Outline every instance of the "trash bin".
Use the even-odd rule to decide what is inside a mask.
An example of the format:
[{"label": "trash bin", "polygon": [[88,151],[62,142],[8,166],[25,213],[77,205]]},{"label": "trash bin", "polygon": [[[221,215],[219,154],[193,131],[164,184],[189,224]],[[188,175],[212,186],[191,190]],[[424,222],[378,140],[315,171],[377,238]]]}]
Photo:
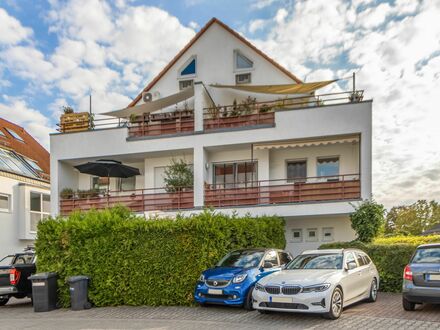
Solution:
[{"label": "trash bin", "polygon": [[45,312],[53,310],[57,308],[57,274],[53,272],[49,272],[45,273],[40,273],[32,275],[28,278],[32,283],[32,296],[34,312]]},{"label": "trash bin", "polygon": [[71,310],[80,310],[87,309],[91,308],[91,304],[88,300],[88,288],[89,278],[86,276],[73,276],[68,278],[71,302]]}]

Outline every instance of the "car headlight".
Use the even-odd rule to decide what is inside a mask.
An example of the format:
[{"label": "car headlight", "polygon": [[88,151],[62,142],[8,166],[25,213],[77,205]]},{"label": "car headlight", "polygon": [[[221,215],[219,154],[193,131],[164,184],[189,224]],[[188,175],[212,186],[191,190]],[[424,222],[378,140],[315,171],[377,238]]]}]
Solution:
[{"label": "car headlight", "polygon": [[242,274],[235,276],[233,279],[233,283],[239,283],[243,282],[246,279],[247,275],[248,274]]},{"label": "car headlight", "polygon": [[265,290],[264,286],[258,283],[256,283],[254,289],[257,291],[265,292]]},{"label": "car headlight", "polygon": [[200,282],[204,282],[205,281],[205,277],[204,274],[201,274],[198,280]]},{"label": "car headlight", "polygon": [[311,286],[303,287],[302,292],[305,293],[318,292],[322,292],[328,289],[331,285],[332,284],[326,283],[322,284],[314,285]]}]

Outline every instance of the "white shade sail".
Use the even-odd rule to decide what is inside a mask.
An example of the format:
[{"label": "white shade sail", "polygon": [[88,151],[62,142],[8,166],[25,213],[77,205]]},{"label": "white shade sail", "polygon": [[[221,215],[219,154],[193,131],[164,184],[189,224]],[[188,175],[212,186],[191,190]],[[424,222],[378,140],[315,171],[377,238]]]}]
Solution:
[{"label": "white shade sail", "polygon": [[274,143],[254,144],[254,149],[258,150],[267,149],[282,149],[286,148],[305,147],[316,146],[329,145],[345,143],[359,143],[359,136],[354,136],[352,137],[337,138],[322,140],[312,140],[294,141]]},{"label": "white shade sail", "polygon": [[148,102],[137,106],[125,108],[120,110],[110,111],[112,112],[101,113],[104,115],[120,118],[128,118],[132,115],[141,115],[147,113],[149,113],[171,106],[188,99],[194,96],[194,88],[190,87],[185,89],[178,93],[167,96],[154,101]]}]

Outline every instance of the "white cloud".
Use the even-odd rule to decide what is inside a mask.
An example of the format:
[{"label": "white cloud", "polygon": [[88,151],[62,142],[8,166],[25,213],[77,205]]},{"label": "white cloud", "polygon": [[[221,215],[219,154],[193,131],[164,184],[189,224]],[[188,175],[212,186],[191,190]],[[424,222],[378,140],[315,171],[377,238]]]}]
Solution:
[{"label": "white cloud", "polygon": [[16,44],[32,36],[33,32],[31,28],[23,27],[22,24],[17,19],[11,16],[2,8],[0,8],[0,44]]},{"label": "white cloud", "polygon": [[257,19],[250,21],[248,29],[250,33],[254,33],[257,31],[262,29],[267,25],[268,21],[263,19]]},{"label": "white cloud", "polygon": [[357,25],[367,29],[376,27],[384,23],[386,18],[391,12],[391,6],[387,3],[383,3],[375,7],[370,7],[359,13],[357,20]]},{"label": "white cloud", "polygon": [[260,10],[272,5],[273,4],[280,0],[256,0],[251,4],[251,8],[254,9]]}]

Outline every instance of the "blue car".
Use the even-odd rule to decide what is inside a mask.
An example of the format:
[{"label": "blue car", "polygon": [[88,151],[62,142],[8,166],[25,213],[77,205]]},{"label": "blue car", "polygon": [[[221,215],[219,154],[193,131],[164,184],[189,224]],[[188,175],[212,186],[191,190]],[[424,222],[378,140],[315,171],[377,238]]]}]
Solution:
[{"label": "blue car", "polygon": [[244,249],[230,252],[213,268],[204,271],[201,275],[197,282],[194,294],[195,301],[203,306],[207,304],[218,304],[236,306],[242,306],[248,310],[252,310],[252,293],[255,283],[261,278],[274,272],[278,271],[286,264],[292,260],[292,256],[286,251],[274,249]]}]

